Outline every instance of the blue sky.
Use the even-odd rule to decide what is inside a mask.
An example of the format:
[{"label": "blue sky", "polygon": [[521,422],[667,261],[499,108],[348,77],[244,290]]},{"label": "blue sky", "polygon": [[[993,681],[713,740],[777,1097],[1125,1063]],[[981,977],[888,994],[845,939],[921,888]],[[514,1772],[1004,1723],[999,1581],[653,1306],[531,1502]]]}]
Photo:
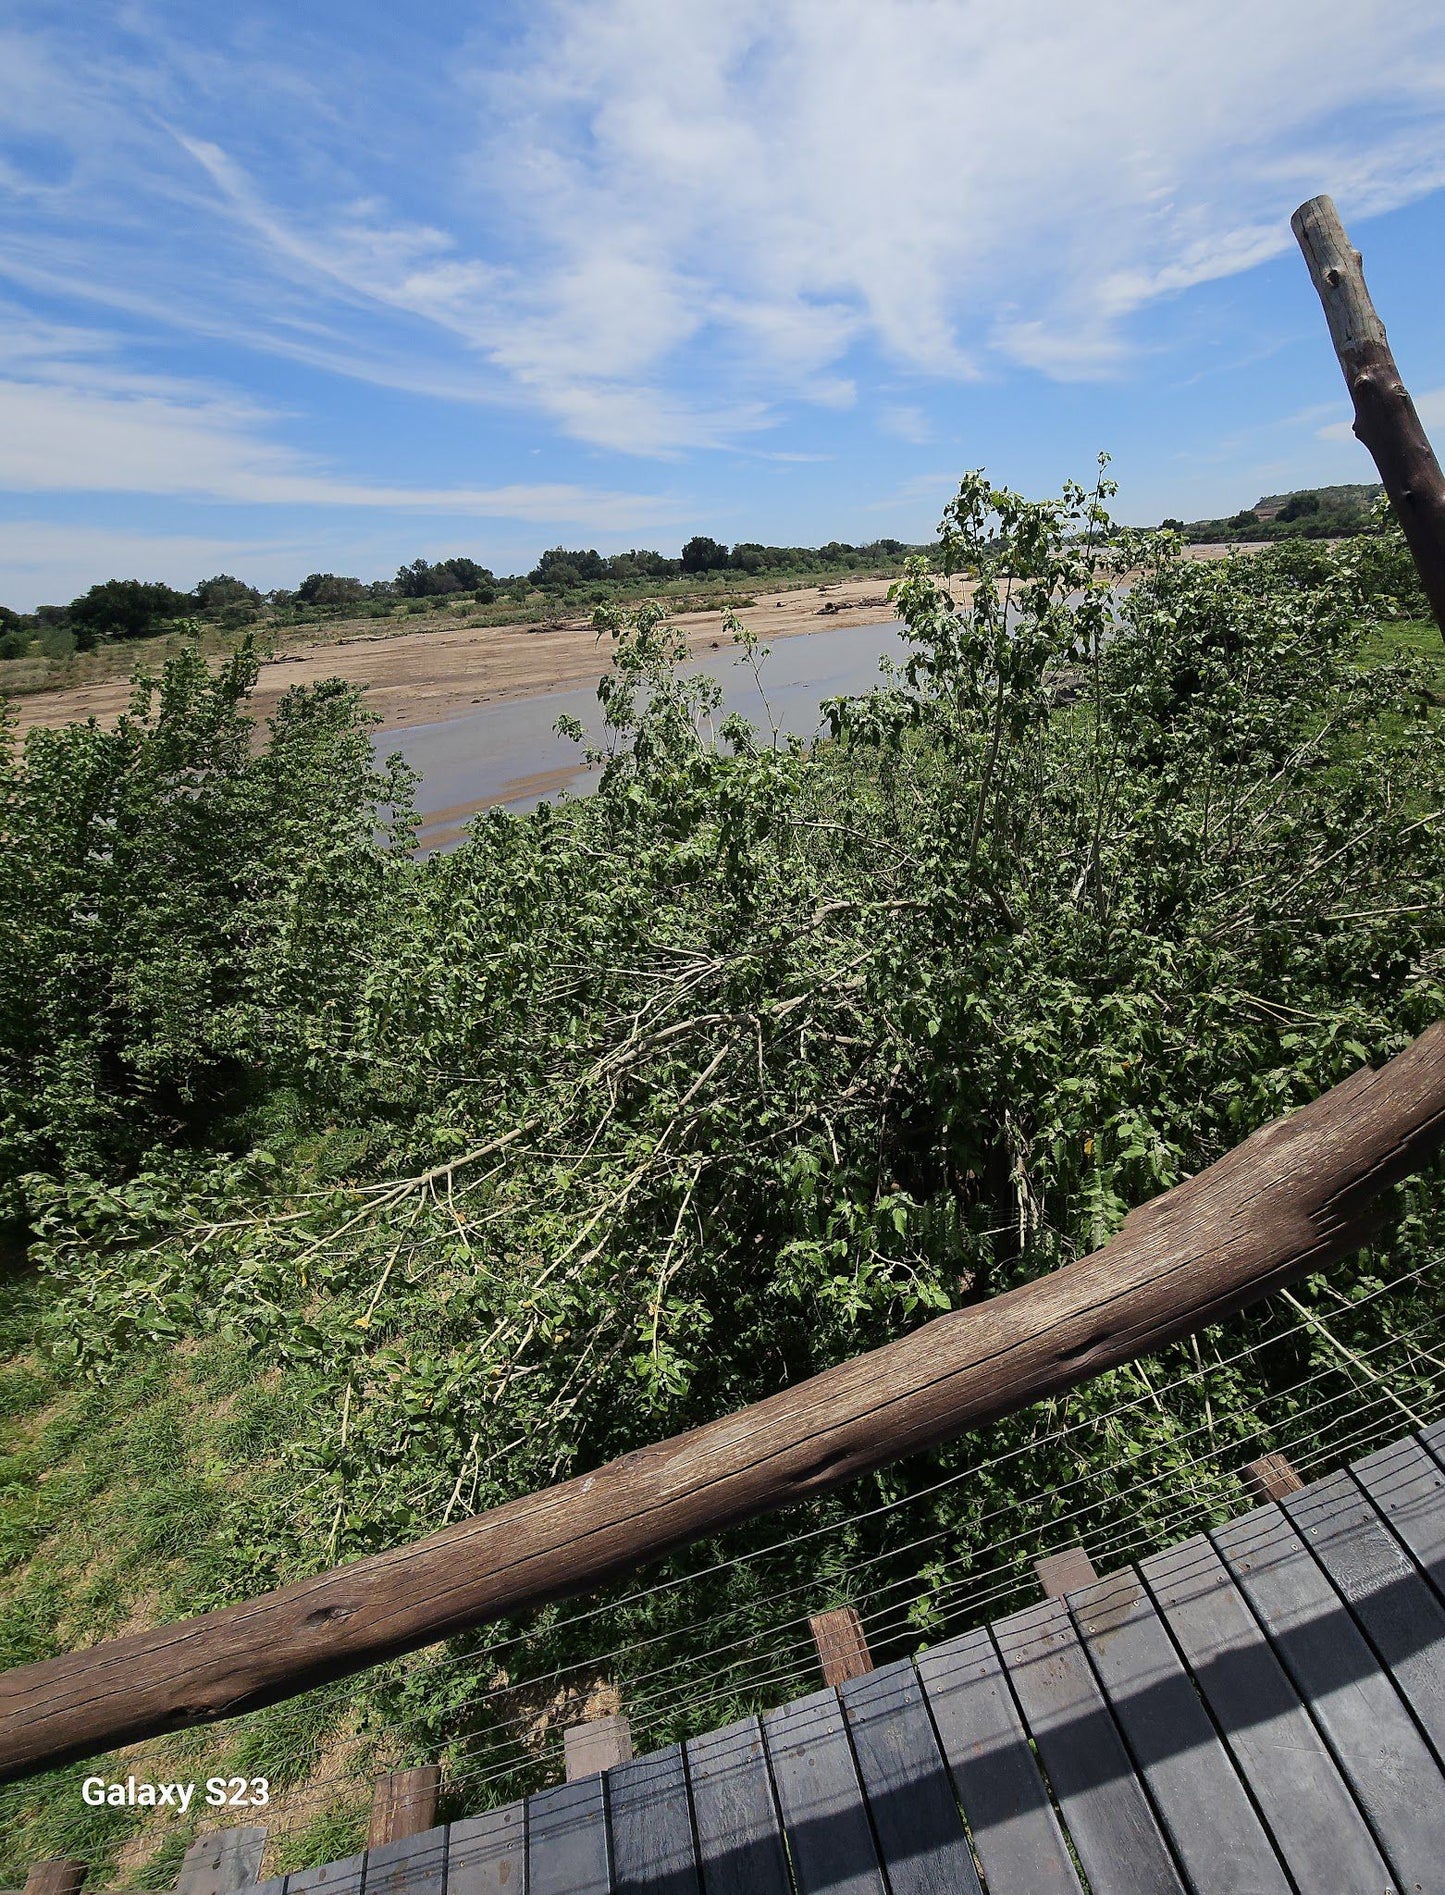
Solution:
[{"label": "blue sky", "polygon": [[13,0],[0,11],[0,600],[22,609],[115,575],[193,582],[221,569],[273,586],[320,568],[381,577],[409,558],[467,552],[498,571],[525,569],[546,544],[677,547],[690,533],[781,542],[928,536],[959,472],[981,464],[999,481],[1041,494],[1110,451],[1124,519],[1230,512],[1266,490],[1372,477],[1287,218],[1303,198],[1327,189],[1340,204],[1426,423],[1445,435],[1445,13],[1418,0],[1096,0],[533,0],[529,3],[85,4]]}]

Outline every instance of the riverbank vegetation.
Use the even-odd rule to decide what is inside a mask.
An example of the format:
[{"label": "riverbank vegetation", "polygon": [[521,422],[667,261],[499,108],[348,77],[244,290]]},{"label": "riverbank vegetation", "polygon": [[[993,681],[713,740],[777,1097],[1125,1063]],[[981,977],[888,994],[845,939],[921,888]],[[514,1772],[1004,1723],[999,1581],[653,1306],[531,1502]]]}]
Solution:
[{"label": "riverbank vegetation", "polygon": [[858,547],[834,541],[820,548],[725,545],[697,536],[675,557],[641,549],[604,557],[594,549],[550,548],[529,573],[500,578],[468,556],[404,564],[393,578],[371,582],[333,573],[311,572],[295,587],[262,592],[229,574],[215,575],[186,594],[161,583],[110,579],[64,605],[44,605],[25,615],[0,606],[0,695],[20,695],[124,677],[137,662],[155,666],[181,647],[197,641],[212,655],[230,654],[248,637],[277,652],[309,639],[511,624],[589,613],[599,604],[624,605],[656,600],[681,613],[753,604],[752,589],[787,590],[866,574],[885,581],[901,573],[906,558],[923,550],[889,539]]},{"label": "riverbank vegetation", "polygon": [[[1190,1175],[1264,1122],[1404,1043],[1445,1010],[1445,678],[1397,534],[1190,564],[1174,537],[1114,531],[1104,485],[1033,504],[970,475],[943,520],[936,561],[910,559],[895,589],[910,655],[871,692],[827,706],[825,739],[812,747],[717,716],[718,686],[678,670],[682,646],[661,607],[603,604],[605,768],[597,793],[520,816],[487,814],[452,854],[416,859],[405,770],[375,765],[358,696],[340,683],[291,693],[258,752],[245,714],[255,655],[175,654],[117,729],[38,730],[0,761],[0,938],[13,978],[0,1001],[0,1188],[11,1244],[0,1323],[0,1666],[226,1602],[414,1536],[733,1408],[1098,1246],[1133,1205]],[[801,1519],[752,1525],[672,1562],[673,1591],[618,1587],[592,1619],[557,1607],[150,1752],[199,1777],[221,1767],[274,1780],[279,1868],[328,1859],[357,1846],[369,1770],[439,1758],[457,1811],[503,1800],[555,1771],[556,1730],[588,1705],[621,1700],[646,1746],[810,1687],[806,1657],[780,1672],[777,1595],[820,1610],[886,1579],[900,1608],[873,1630],[880,1658],[957,1627],[955,1583],[1010,1518],[1018,1572],[1065,1515],[1083,1450],[1054,1434],[1061,1416],[1102,1418],[1090,1472],[1132,1531],[1169,1536],[1171,1484],[1219,1519],[1245,1504],[1232,1470],[1300,1425],[1326,1451],[1389,1372],[1389,1399],[1411,1414],[1437,1408],[1445,1178],[1401,1188],[1375,1250],[1296,1291],[1304,1318],[1283,1334],[1259,1311],[803,1511],[830,1531],[740,1567],[715,1562],[796,1534]],[[193,1826],[79,1803],[81,1765],[0,1791],[0,1883],[41,1855],[82,1855],[113,1885],[166,1886]],[[961,570],[982,581],[960,608],[941,579]],[[1305,1420],[1322,1386],[1341,1391],[1332,1419]],[[768,678],[764,652],[739,632],[738,658]]]}]

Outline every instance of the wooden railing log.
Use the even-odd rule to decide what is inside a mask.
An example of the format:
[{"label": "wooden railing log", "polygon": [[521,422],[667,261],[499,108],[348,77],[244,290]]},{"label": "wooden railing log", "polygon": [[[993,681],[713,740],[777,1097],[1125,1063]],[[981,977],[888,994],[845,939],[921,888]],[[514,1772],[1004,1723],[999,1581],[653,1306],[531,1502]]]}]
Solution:
[{"label": "wooden railing log", "polygon": [[727,1525],[796,1503],[1154,1350],[1358,1249],[1383,1214],[1382,1191],[1411,1172],[1445,1140],[1445,1022],[1436,1023],[1388,1064],[1360,1070],[1317,1100],[1266,1126],[1194,1178],[1133,1211],[1104,1248],[1014,1291],[934,1319],[906,1336],[736,1412],[401,1547],[306,1578],[260,1598],[0,1674],[0,1780],[256,1707],[480,1624],[587,1590]]}]

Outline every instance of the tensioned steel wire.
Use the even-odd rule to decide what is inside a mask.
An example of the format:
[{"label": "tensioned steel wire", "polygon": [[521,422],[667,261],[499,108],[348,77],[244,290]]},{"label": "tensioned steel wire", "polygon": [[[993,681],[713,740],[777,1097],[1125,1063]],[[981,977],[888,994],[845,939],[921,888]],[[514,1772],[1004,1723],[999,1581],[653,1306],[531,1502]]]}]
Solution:
[{"label": "tensioned steel wire", "polygon": [[[627,1708],[636,1719],[656,1721],[685,1703],[689,1712],[687,1722],[694,1730],[709,1728],[725,1709],[738,1714],[759,1708],[760,1698],[786,1696],[793,1688],[816,1686],[816,1653],[806,1632],[779,1648],[775,1636],[763,1668],[740,1658],[731,1669],[742,1673],[735,1683],[718,1684],[699,1695],[691,1681],[666,1694],[628,1695]],[[519,1772],[536,1773],[555,1750],[555,1736],[549,1732],[541,1745],[519,1747],[520,1753],[499,1762],[494,1749],[480,1766],[462,1770],[448,1769],[447,1786],[453,1794],[464,1785],[478,1791],[511,1778],[514,1787]],[[1091,1552],[1102,1558],[1152,1550],[1162,1537],[1157,1529],[1091,1542]],[[969,1599],[968,1617],[975,1620],[983,1607],[1006,1599],[1031,1583],[1026,1571],[1019,1570],[989,1595]],[[889,1614],[869,1616],[868,1625],[873,1638],[910,1629],[911,1602],[903,1601]],[[1392,1412],[1343,1442],[1356,1452],[1394,1437],[1396,1431]],[[1200,1513],[1225,1511],[1217,1495],[1181,1515],[1197,1527]],[[354,1773],[308,1785],[312,1796],[328,1787],[357,1786]],[[952,1635],[959,1613],[949,1612],[948,1635]],[[1320,1461],[1334,1461],[1336,1451],[1322,1450]],[[1380,1397],[1375,1405],[1389,1410],[1388,1398]],[[1306,1472],[1303,1454],[1297,1464]],[[938,1633],[929,1627],[930,1642]]]},{"label": "tensioned steel wire", "polygon": [[[728,1685],[715,1686],[699,1695],[686,1686],[690,1725],[707,1728],[714,1704],[736,1701],[740,1695],[755,1700],[779,1684],[808,1673],[809,1683],[816,1685],[816,1658],[810,1639],[806,1637],[770,1651],[771,1667],[746,1675],[745,1692]],[[1373,1405],[1385,1410],[1373,1424],[1350,1432],[1335,1448],[1322,1449],[1313,1462],[1297,1447],[1297,1466],[1300,1472],[1313,1472],[1315,1465],[1336,1464],[1342,1451],[1355,1456],[1396,1436],[1397,1425],[1389,1399],[1382,1397]],[[931,1625],[925,1635],[931,1641],[978,1620],[981,1612],[1028,1588],[1030,1604],[1034,1601],[1036,1583],[1027,1571],[1016,1569],[1009,1579],[986,1594],[970,1596],[964,1609],[949,1612],[946,1634]],[[1153,1529],[1125,1531],[1110,1538],[1090,1540],[1089,1551],[1100,1560],[1126,1561],[1129,1556],[1156,1548],[1162,1537],[1157,1524]],[[865,1623],[873,1640],[915,1628],[910,1621],[915,1601],[902,1601],[888,1613],[867,1615]],[[1203,1515],[1225,1513],[1221,1495],[1202,1496],[1197,1504],[1179,1509],[1162,1524],[1166,1533],[1180,1522],[1197,1530]],[[677,1707],[676,1693],[640,1696],[629,1691],[626,1708],[640,1717],[654,1719]],[[453,1786],[499,1780],[515,1773],[516,1763],[450,1773],[448,1780]]]},{"label": "tensioned steel wire", "polygon": [[[1173,1379],[1094,1416],[1088,1416],[943,1477],[914,1492],[815,1527],[806,1528],[768,1544],[636,1590],[617,1600],[600,1602],[546,1626],[547,1636],[557,1636],[593,1619],[653,1600],[671,1591],[741,1568],[784,1551],[899,1511],[1021,1458],[1144,1407],[1158,1406],[1164,1396],[1200,1382],[1290,1338],[1318,1332],[1318,1321],[1302,1319],[1240,1348],[1208,1365],[1187,1369]],[[529,1642],[537,1633],[527,1629],[489,1646],[483,1654],[464,1652],[447,1654],[435,1664],[465,1664],[483,1657],[494,1664],[508,1649]],[[1441,1260],[1436,1260],[1393,1278],[1351,1303],[1348,1308],[1355,1311],[1431,1273]],[[1331,1365],[1296,1385],[1302,1388],[1336,1370]],[[711,1621],[705,1618],[679,1630],[702,1630]],[[1002,1506],[983,1516],[979,1525],[1002,1510]],[[1192,1429],[1172,1438],[1188,1439]],[[672,1631],[653,1638],[676,1636]],[[1391,1345],[1395,1337],[1376,1347]]]},{"label": "tensioned steel wire", "polygon": [[[1317,1322],[1307,1320],[1284,1327],[1206,1365],[1202,1362],[1166,1383],[1098,1414],[1054,1430],[947,1477],[918,1492],[882,1504],[862,1514],[811,1529],[649,1589],[641,1589],[619,1602],[603,1603],[547,1629],[554,1633],[681,1585],[736,1568],[853,1525],[855,1521],[895,1513],[989,1469],[1042,1450],[1091,1429],[1099,1429],[1120,1416],[1152,1405],[1160,1406],[1162,1397],[1180,1388],[1208,1380],[1211,1375],[1288,1338],[1317,1328]],[[610,1651],[561,1665],[536,1677],[503,1684],[471,1701],[475,1706],[548,1687],[556,1689],[564,1677],[582,1670],[594,1675],[618,1666],[618,1661],[645,1648],[703,1632],[725,1622],[735,1626],[748,1608],[735,1606],[645,1637],[628,1640]],[[1116,1478],[1121,1463],[1115,1462],[1106,1470],[1085,1470],[1072,1480],[1047,1490],[1052,1516],[1006,1540],[990,1543],[990,1552],[1032,1540],[1111,1505],[1117,1505],[1148,1491],[1161,1475],[1115,1491],[1060,1514],[1056,1506],[1059,1495],[1105,1478]],[[630,1679],[631,1703],[639,1710],[634,1687],[725,1659],[731,1652],[747,1653],[761,1638],[775,1639],[790,1627],[806,1627],[807,1613],[780,1622],[775,1620],[719,1645],[681,1656],[649,1673]],[[1007,1563],[971,1573],[975,1606],[981,1607],[1024,1580],[1014,1564]],[[897,1547],[885,1549],[850,1568],[850,1581],[871,1566],[885,1565],[957,1534],[958,1528],[944,1528]],[[1328,1377],[1345,1371],[1333,1362],[1311,1376],[1260,1399],[1260,1409],[1288,1399]],[[1434,1263],[1398,1275],[1347,1306],[1352,1311],[1430,1273]],[[1393,1347],[1404,1346],[1427,1324],[1422,1323],[1353,1354],[1361,1363]],[[467,1662],[495,1664],[499,1650],[525,1642],[525,1632],[481,1653],[448,1654],[442,1663]],[[486,1744],[494,1748],[504,1740],[507,1727],[535,1725],[539,1712],[535,1706],[487,1732]],[[977,1528],[1002,1511],[1030,1507],[1037,1511],[1045,1504],[1045,1496],[1039,1494],[992,1509],[973,1525]],[[770,1605],[803,1592],[818,1593],[818,1580],[811,1578],[770,1596]],[[1206,1421],[1172,1436],[1168,1444],[1172,1448],[1207,1432],[1211,1424]],[[1303,1412],[1312,1416],[1349,1399],[1357,1391],[1351,1387]],[[1190,1464],[1197,1467],[1222,1454],[1237,1451],[1240,1444],[1236,1438]],[[1158,1444],[1144,1444],[1125,1457],[1122,1465],[1128,1466],[1157,1451]],[[369,1731],[366,1740],[374,1744],[403,1728],[395,1723]],[[1002,1584],[978,1593],[979,1583],[991,1573],[1013,1573]],[[321,1790],[329,1783],[355,1781],[351,1772],[315,1781],[311,1788]],[[917,1587],[916,1574],[893,1582],[883,1592]],[[874,1605],[883,1593],[869,1593],[849,1586],[854,1597]],[[800,1629],[795,1648],[806,1656],[811,1650],[810,1636]],[[1181,1470],[1174,1468],[1169,1477],[1177,1479]],[[958,1580],[949,1589],[954,1590],[965,1582]],[[741,1656],[734,1665],[749,1662]],[[765,1681],[754,1673],[755,1684]]]},{"label": "tensioned steel wire", "polygon": [[[1158,1474],[1060,1513],[1056,1511],[1006,1539],[990,1541],[987,1551],[997,1554],[1011,1545],[1032,1545],[1041,1537],[1110,1507],[1118,1507],[1151,1491],[1163,1478],[1173,1479],[1240,1450],[1237,1439],[1215,1445],[1208,1453],[1174,1465],[1167,1476]],[[558,1684],[568,1671],[583,1668],[593,1671],[613,1669],[627,1652],[670,1641],[728,1617],[737,1618],[743,1609],[734,1608],[731,1614],[724,1613],[614,1648],[611,1652],[562,1667],[529,1681],[534,1686]],[[673,1660],[651,1672],[627,1673],[629,1690],[691,1665],[711,1664],[752,1646],[763,1632],[754,1629],[726,1643]],[[871,1568],[891,1564],[907,1554],[958,1536],[960,1529],[949,1526],[897,1548],[885,1549],[850,1565],[848,1578],[852,1582]],[[848,1588],[852,1602],[875,1601],[897,1590],[916,1590],[919,1576],[913,1572],[873,1590],[851,1583]],[[1291,1418],[1296,1422],[1308,1416],[1316,1417],[1355,1398],[1353,1387],[1333,1395]],[[816,1597],[818,1582],[810,1578],[780,1592],[769,1593],[770,1604],[811,1591]],[[969,1573],[969,1583],[976,1586],[993,1572],[1017,1572],[1018,1561],[1007,1561]],[[1304,1388],[1340,1371],[1332,1367],[1281,1391],[1271,1400],[1284,1400]],[[1050,1491],[1050,1498],[1070,1487],[1084,1485],[1106,1477],[1103,1471],[1093,1471]],[[1208,1432],[1208,1423],[1171,1437],[1167,1445],[1174,1450],[1183,1442]],[[772,1630],[779,1631],[807,1624],[807,1613],[773,1623]],[[1157,1449],[1151,1444],[1124,1458],[1124,1465],[1144,1459]],[[1041,1504],[1042,1495],[1013,1503],[1021,1511]],[[489,1695],[502,1698],[519,1688],[511,1684]],[[1390,1406],[1388,1397],[1379,1396],[1366,1407]],[[1394,1346],[1400,1338],[1392,1338],[1370,1353]],[[1106,1473],[1116,1475],[1120,1464],[1116,1461]],[[1224,1495],[1215,1495],[1214,1505],[1224,1505]]]},{"label": "tensioned steel wire", "polygon": [[[774,1662],[768,1669],[749,1671],[736,1687],[713,1687],[699,1696],[689,1690],[684,1697],[627,1699],[626,1708],[640,1721],[659,1719],[685,1702],[689,1712],[687,1723],[695,1730],[711,1729],[725,1710],[740,1716],[759,1709],[758,1699],[785,1699],[795,1688],[812,1689],[817,1687],[816,1654],[810,1638],[802,1638],[769,1653]],[[522,1767],[537,1769],[551,1752],[550,1744],[547,1751],[516,1760],[448,1773],[447,1786],[453,1793],[464,1786],[479,1790],[516,1778]],[[1090,1543],[1090,1553],[1101,1559],[1113,1555],[1115,1565],[1158,1548],[1158,1533],[1123,1534],[1117,1540]],[[911,1621],[912,1605],[905,1601],[887,1614],[865,1618],[865,1628],[874,1642],[915,1629]],[[1355,1456],[1395,1438],[1396,1428],[1388,1415],[1376,1425],[1359,1432],[1350,1445]],[[928,1628],[927,1643],[966,1630],[976,1619],[980,1600],[971,1599],[967,1613],[949,1614],[946,1628]],[[1018,1572],[1012,1585],[997,1590],[1000,1602],[1029,1589],[1025,1604],[1036,1603],[1036,1590],[1028,1572]],[[1218,1502],[1183,1515],[1198,1530],[1201,1511],[1218,1511]],[[1328,1454],[1322,1458],[1333,1464],[1335,1456]]]},{"label": "tensioned steel wire", "polygon": [[[559,1636],[592,1619],[654,1600],[664,1593],[710,1578],[907,1508],[1027,1455],[1146,1407],[1160,1405],[1163,1397],[1293,1337],[1315,1331],[1318,1324],[1304,1319],[1203,1366],[1193,1367],[1157,1388],[978,1463],[974,1463],[915,1492],[773,1542],[703,1568],[630,1593],[622,1599],[594,1605],[543,1628],[549,1637]],[[544,1677],[559,1678],[568,1671],[615,1661],[626,1653],[688,1633],[699,1633],[737,1613],[735,1606],[673,1628],[629,1640],[603,1654],[555,1668]],[[435,1666],[473,1662],[497,1663],[505,1652],[528,1641],[536,1632],[520,1632],[479,1652],[452,1653],[434,1661]],[[1429,1273],[1434,1263],[1399,1275],[1349,1306],[1355,1310]],[[872,1556],[865,1564],[895,1559],[939,1540],[954,1529],[941,1529]],[[1342,1371],[1332,1363],[1285,1389],[1261,1399],[1261,1407]],[[1208,1420],[1170,1436],[1175,1445],[1209,1429]],[[1098,1476],[1086,1471],[1049,1491],[1057,1495]],[[1000,1513],[1022,1504],[1013,1501],[987,1511],[975,1524],[980,1528]],[[1404,1332],[1357,1354],[1366,1355],[1400,1342]],[[1157,1450],[1145,1445],[1124,1458],[1125,1466]],[[488,1695],[503,1696],[517,1687],[507,1684],[473,1702],[482,1704]],[[813,1579],[790,1589],[793,1593],[817,1585]]]},{"label": "tensioned steel wire", "polygon": [[[748,1666],[744,1691],[750,1698],[773,1684],[813,1668],[812,1645],[805,1614],[758,1627],[725,1643],[679,1657],[651,1672],[627,1678],[627,1710],[642,1721],[667,1714],[685,1695],[695,1714],[687,1720],[694,1725],[706,1706],[719,1701],[718,1679]],[[948,1605],[946,1616],[951,1625],[965,1612],[975,1615],[1029,1583],[1023,1555],[957,1578],[920,1601],[916,1596],[886,1608],[880,1603],[891,1593],[918,1589],[918,1574],[911,1574],[873,1591],[849,1586],[856,1604],[868,1610],[871,1635],[880,1639],[908,1629],[921,1602],[936,1614],[946,1597],[966,1591],[966,1597]],[[895,1512],[992,1465],[1000,1465],[1154,1403],[1176,1388],[1206,1380],[1220,1369],[1299,1333],[1317,1328],[1317,1322],[1304,1321],[1267,1336],[1207,1366],[1202,1363],[1167,1384],[965,1470],[915,1494],[870,1510],[871,1515]],[[989,1552],[1040,1540],[1040,1535],[1126,1502],[1166,1480],[1176,1482],[1239,1450],[1241,1442],[1238,1437],[1219,1443],[1186,1463],[1060,1514],[1056,1505],[1058,1494],[1117,1474],[1118,1462],[1106,1470],[1086,1471],[1064,1485],[1009,1505],[1039,1509],[1052,1502],[1050,1517],[1004,1540],[990,1543]],[[627,1653],[680,1638],[730,1619],[735,1624],[747,1609],[735,1607],[564,1666],[535,1678],[499,1686],[474,1704],[557,1686],[571,1672],[604,1673]],[[1189,1519],[1202,1510],[1225,1511],[1227,1497],[1217,1492],[1153,1520],[1150,1526],[1090,1542],[1100,1558],[1157,1543],[1177,1519]],[[536,1727],[542,1707],[536,1705],[488,1731],[484,1740],[456,1757],[462,1763],[473,1757],[493,1757],[510,1741],[507,1732]],[[522,1745],[523,1754],[498,1767],[449,1771],[449,1783],[493,1781],[539,1765],[536,1749]],[[670,1583],[678,1584],[757,1559],[853,1523],[846,1520],[800,1534]],[[1301,1391],[1333,1375],[1348,1378],[1348,1357],[1259,1400],[1260,1410],[1296,1398]],[[888,1563],[958,1533],[951,1527],[874,1555],[849,1571],[850,1580],[869,1567]],[[1382,1411],[1378,1422],[1362,1432],[1373,1439],[1389,1432],[1401,1412],[1389,1394],[1379,1394],[1355,1410],[1355,1418],[1376,1408]],[[1289,1434],[1305,1422],[1358,1397],[1360,1391],[1352,1385],[1288,1417]],[[1361,1366],[1390,1349],[1405,1347],[1430,1323],[1424,1322],[1351,1354]],[[1296,1448],[1296,1461],[1302,1470],[1335,1456],[1362,1437],[1358,1428],[1354,1434],[1310,1452]],[[1183,1442],[1209,1432],[1210,1422],[1202,1422],[1160,1444],[1145,1444],[1124,1459],[1127,1466],[1166,1445],[1174,1450]],[[1346,1307],[1354,1310],[1390,1291],[1428,1275],[1432,1264],[1402,1274]],[[663,1682],[678,1673],[699,1671],[708,1666],[713,1687],[698,1696],[694,1677],[668,1690]],[[320,1792],[330,1783],[355,1782],[354,1774],[316,1781],[309,1788]],[[758,1671],[756,1645],[769,1640],[768,1666]],[[613,1603],[576,1616],[557,1630],[618,1606]],[[478,1654],[448,1655],[494,1663],[496,1649]],[[818,1588],[814,1579],[790,1588],[791,1594]],[[777,1639],[796,1627],[795,1636],[780,1650]],[[393,1725],[369,1734],[372,1741],[400,1727]],[[743,1682],[728,1690],[734,1698],[744,1692]],[[636,1601],[650,1596],[644,1591],[629,1596]],[[790,1595],[770,1595],[770,1604]],[[997,1574],[991,1587],[980,1583]],[[730,1664],[718,1664],[735,1653]]]}]

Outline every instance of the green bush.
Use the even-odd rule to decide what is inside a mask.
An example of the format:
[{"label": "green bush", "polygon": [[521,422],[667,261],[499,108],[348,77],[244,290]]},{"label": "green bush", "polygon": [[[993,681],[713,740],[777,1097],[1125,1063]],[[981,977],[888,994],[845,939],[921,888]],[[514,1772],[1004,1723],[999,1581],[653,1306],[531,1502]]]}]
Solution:
[{"label": "green bush", "polygon": [[[909,649],[875,690],[829,705],[825,740],[810,747],[729,718],[659,608],[596,615],[610,646],[597,793],[518,817],[493,811],[448,855],[410,859],[402,777],[373,767],[355,694],[338,684],[288,698],[258,758],[243,713],[253,660],[214,676],[188,651],[113,735],[87,727],[32,736],[1,776],[0,950],[28,976],[0,1002],[0,1158],[39,1273],[16,1348],[38,1346],[61,1414],[46,1440],[64,1492],[16,1520],[0,1633],[16,1652],[121,1617],[148,1584],[200,1608],[411,1537],[746,1403],[953,1309],[1033,1279],[1108,1238],[1127,1211],[1440,1016],[1445,998],[1445,741],[1414,662],[1374,651],[1385,579],[1370,553],[1299,542],[1209,564],[1179,560],[1176,539],[1115,533],[1099,488],[1033,504],[970,475],[942,522],[937,564],[980,581],[961,609],[923,558],[894,587]],[[414,1661],[336,1688],[325,1715],[362,1733],[393,1724],[422,1756],[501,1746],[494,1796],[534,1783],[537,1753],[506,1745],[506,1700],[482,1699],[477,1679],[526,1680],[643,1637],[656,1641],[615,1673],[675,1661],[690,1689],[659,1709],[637,1699],[638,1740],[659,1743],[728,1712],[691,1629],[704,1610],[744,1649],[770,1650],[778,1575],[824,1601],[869,1560],[901,1589],[894,1639],[910,1643],[946,1622],[948,1567],[871,1508],[899,1497],[964,1567],[999,1515],[1045,1533],[1051,1493],[1079,1476],[1074,1446],[1048,1447],[1050,1418],[1025,1413],[966,1443],[888,1472],[807,1517],[837,1528],[753,1571],[696,1554],[694,1589],[624,1598],[579,1627],[551,1610]],[[1248,1314],[1204,1341],[1217,1372],[1110,1422],[1098,1478],[1130,1533],[1169,1532],[1169,1494],[1131,1495],[1134,1464],[1190,1484],[1202,1510],[1240,1504],[1223,1469],[1296,1409],[1300,1377],[1349,1374],[1315,1329],[1232,1364],[1265,1321]],[[1433,1172],[1399,1194],[1378,1250],[1299,1293],[1358,1353],[1440,1320],[1432,1282],[1368,1303],[1386,1270],[1426,1269],[1445,1252],[1445,1193]],[[71,1465],[86,1416],[150,1413],[126,1429],[136,1482],[161,1480],[162,1444],[179,1442],[173,1486],[207,1528],[188,1543],[166,1494],[107,1500],[108,1468]],[[1184,1345],[1071,1395],[1070,1416],[1101,1414],[1195,1361]],[[1438,1400],[1435,1355],[1401,1370],[1400,1400]],[[1231,1458],[1199,1474],[1186,1443],[1207,1426]],[[36,1838],[64,1803],[58,1782],[24,1818]],[[90,1571],[95,1522],[130,1552]],[[736,626],[739,658],[766,680],[765,653]],[[988,1457],[1043,1437],[1026,1471]],[[728,1551],[767,1543],[765,1524],[735,1531]]]}]

